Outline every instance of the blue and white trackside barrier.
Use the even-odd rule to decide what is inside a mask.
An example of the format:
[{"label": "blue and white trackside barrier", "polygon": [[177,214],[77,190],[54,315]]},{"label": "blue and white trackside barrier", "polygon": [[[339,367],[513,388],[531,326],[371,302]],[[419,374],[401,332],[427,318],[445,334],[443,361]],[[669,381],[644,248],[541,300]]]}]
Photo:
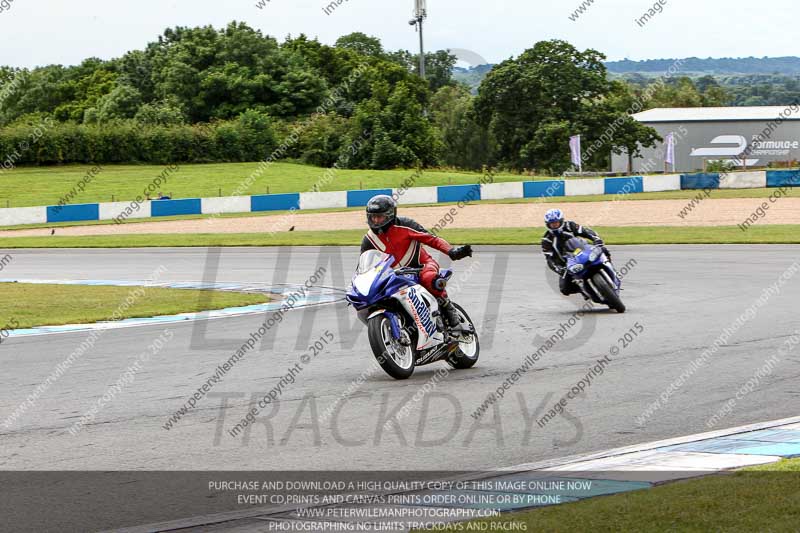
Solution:
[{"label": "blue and white trackside barrier", "polygon": [[680,189],[738,189],[771,187],[772,188],[800,186],[800,170],[769,170],[767,171],[758,171],[727,173],[703,173],[680,175]]},{"label": "blue and white trackside barrier", "polygon": [[492,200],[593,195],[618,195],[691,189],[786,187],[800,186],[800,170],[776,170],[729,173],[682,174],[517,182],[392,189],[295,193],[229,197],[119,202],[0,209],[0,226],[107,220],[119,222],[135,219],[156,219],[167,216],[258,212],[363,207],[372,196],[380,194],[392,195],[402,205],[470,202],[481,200]]}]

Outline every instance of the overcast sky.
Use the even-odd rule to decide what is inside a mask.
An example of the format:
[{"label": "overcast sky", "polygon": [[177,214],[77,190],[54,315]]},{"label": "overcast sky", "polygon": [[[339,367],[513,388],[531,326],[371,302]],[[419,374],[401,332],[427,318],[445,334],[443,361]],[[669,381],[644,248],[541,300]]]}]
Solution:
[{"label": "overcast sky", "polygon": [[[800,7],[795,0],[668,0],[660,13],[641,28],[635,21],[655,3],[642,0],[597,0],[574,22],[569,17],[584,0],[428,0],[427,43],[429,49],[468,49],[494,63],[518,54],[539,40],[555,38],[567,40],[581,48],[594,48],[606,54],[610,60],[686,57],[777,56],[800,55],[800,43],[793,28]],[[346,0],[329,16],[322,9],[332,0],[268,0],[264,9],[256,8],[257,0],[0,0],[11,4],[0,13],[0,64],[24,67],[55,63],[74,64],[87,57],[114,58],[156,39],[166,27],[208,25],[220,27],[233,20],[240,20],[282,40],[287,34],[305,33],[330,44],[343,34],[360,31],[379,37],[387,49],[415,49],[418,37],[408,23],[415,0]]]}]

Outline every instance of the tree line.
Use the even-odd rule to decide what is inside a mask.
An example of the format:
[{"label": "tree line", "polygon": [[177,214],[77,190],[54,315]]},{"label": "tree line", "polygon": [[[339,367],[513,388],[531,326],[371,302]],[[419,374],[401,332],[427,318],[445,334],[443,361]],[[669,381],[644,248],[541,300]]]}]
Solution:
[{"label": "tree line", "polygon": [[[426,54],[426,79],[417,76],[418,57],[406,50],[386,51],[379,40],[359,32],[343,36],[331,47],[302,35],[280,41],[235,21],[224,27],[168,28],[157,40],[113,60],[90,58],[75,66],[50,65],[27,70],[0,66],[0,154],[17,153],[17,164],[215,162],[262,160],[280,146],[284,158],[316,165],[376,169],[446,166],[477,170],[486,166],[522,171],[560,173],[569,168],[568,137],[581,133],[587,143],[599,146],[583,168],[608,169],[610,153],[634,152],[659,140],[655,132],[631,119],[628,111],[642,88],[634,82],[609,79],[602,52],[580,49],[560,40],[538,42],[518,56],[493,67],[475,93],[452,78],[456,57],[444,50]],[[46,120],[53,123],[35,144],[21,144],[32,128]]]}]

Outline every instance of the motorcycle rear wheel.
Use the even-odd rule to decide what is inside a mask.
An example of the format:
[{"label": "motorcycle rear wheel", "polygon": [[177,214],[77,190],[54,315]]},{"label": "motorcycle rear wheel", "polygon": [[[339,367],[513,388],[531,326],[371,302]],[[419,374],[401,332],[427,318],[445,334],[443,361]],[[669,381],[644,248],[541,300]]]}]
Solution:
[{"label": "motorcycle rear wheel", "polygon": [[447,363],[452,367],[456,369],[469,369],[477,363],[480,353],[480,344],[476,328],[471,319],[463,308],[457,304],[452,303],[459,315],[463,323],[468,324],[471,328],[473,333],[467,336],[464,342],[459,342],[458,346],[453,353],[448,356]]}]

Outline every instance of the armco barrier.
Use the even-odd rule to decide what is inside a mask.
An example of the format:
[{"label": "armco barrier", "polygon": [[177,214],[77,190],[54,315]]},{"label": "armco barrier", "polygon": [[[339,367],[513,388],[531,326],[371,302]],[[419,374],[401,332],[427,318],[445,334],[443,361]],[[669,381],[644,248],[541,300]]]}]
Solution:
[{"label": "armco barrier", "polygon": [[438,187],[423,187],[403,189],[398,189],[393,192],[393,198],[396,198],[397,202],[402,205],[417,204],[434,204],[438,202]]},{"label": "armco barrier", "polygon": [[565,188],[563,180],[549,180],[551,181],[523,182],[523,194],[525,198],[556,197],[565,196]]},{"label": "armco barrier", "polygon": [[681,175],[677,174],[673,174],[669,175],[663,175],[643,176],[643,192],[656,192],[680,190],[681,188]]},{"label": "armco barrier", "polygon": [[248,212],[252,207],[252,199],[248,196],[233,196],[229,197],[205,198],[201,199],[201,210],[203,214],[214,214],[239,213]]},{"label": "armco barrier", "polygon": [[152,217],[158,217],[182,215],[193,215],[202,214],[202,204],[200,199],[178,199],[174,200],[155,200],[151,202]]},{"label": "armco barrier", "polygon": [[601,179],[573,179],[565,181],[565,195],[568,196],[595,195],[603,195],[605,191],[605,179],[599,178]]},{"label": "armco barrier", "polygon": [[644,192],[643,178],[640,176],[631,176],[633,177],[615,178],[606,178],[604,181],[604,190],[605,194],[620,194],[639,193]]},{"label": "armco barrier", "polygon": [[480,186],[481,200],[520,199],[524,197],[524,185],[520,182],[502,182],[500,183],[487,183]]},{"label": "armco barrier", "polygon": [[251,206],[250,210],[253,212],[272,211],[291,210],[300,209],[300,193],[292,193],[290,194],[260,195],[251,197]]},{"label": "armco barrier", "polygon": [[699,174],[690,174],[681,176],[681,190],[692,189],[718,189],[720,186],[720,174],[716,173],[703,173]]},{"label": "armco barrier", "polygon": [[30,224],[41,224],[47,222],[47,207],[41,206],[35,207],[10,208],[0,209],[0,225],[6,226]]},{"label": "armco barrier", "polygon": [[462,185],[442,186],[438,187],[438,194],[437,199],[438,203],[468,202],[481,200],[481,190],[480,185],[474,184],[476,185]]},{"label": "armco barrier", "polygon": [[47,223],[62,222],[87,221],[94,221],[99,220],[99,204],[78,204],[74,205],[54,206],[47,207]]},{"label": "armco barrier", "polygon": [[720,176],[720,189],[726,189],[764,188],[767,184],[766,173],[762,171],[754,171],[752,172],[726,173]]},{"label": "armco barrier", "polygon": [[347,191],[347,207],[361,207],[366,206],[369,200],[376,195],[387,195],[391,196],[393,191],[390,189],[372,189],[374,190],[369,190]]},{"label": "armco barrier", "polygon": [[766,178],[767,187],[787,187],[800,186],[800,170],[780,170],[778,171],[767,171]]},{"label": "armco barrier", "polygon": [[333,192],[300,193],[300,210],[331,208],[348,208],[348,191],[331,191]]},{"label": "armco barrier", "polygon": [[335,209],[363,207],[374,196],[380,194],[392,195],[402,205],[417,204],[450,203],[525,198],[566,197],[584,195],[613,195],[688,189],[738,188],[800,186],[800,170],[777,170],[719,174],[715,173],[638,176],[611,178],[509,182],[400,189],[380,189],[348,191],[313,192],[213,198],[145,201],[140,204],[123,202],[0,209],[0,226],[63,222],[75,222],[113,219],[125,213],[124,220],[183,215],[321,209]]},{"label": "armco barrier", "polygon": [[112,220],[121,217],[124,219],[151,218],[152,214],[151,207],[152,201],[145,201],[140,204],[136,202],[121,202],[99,203],[99,220]]}]

